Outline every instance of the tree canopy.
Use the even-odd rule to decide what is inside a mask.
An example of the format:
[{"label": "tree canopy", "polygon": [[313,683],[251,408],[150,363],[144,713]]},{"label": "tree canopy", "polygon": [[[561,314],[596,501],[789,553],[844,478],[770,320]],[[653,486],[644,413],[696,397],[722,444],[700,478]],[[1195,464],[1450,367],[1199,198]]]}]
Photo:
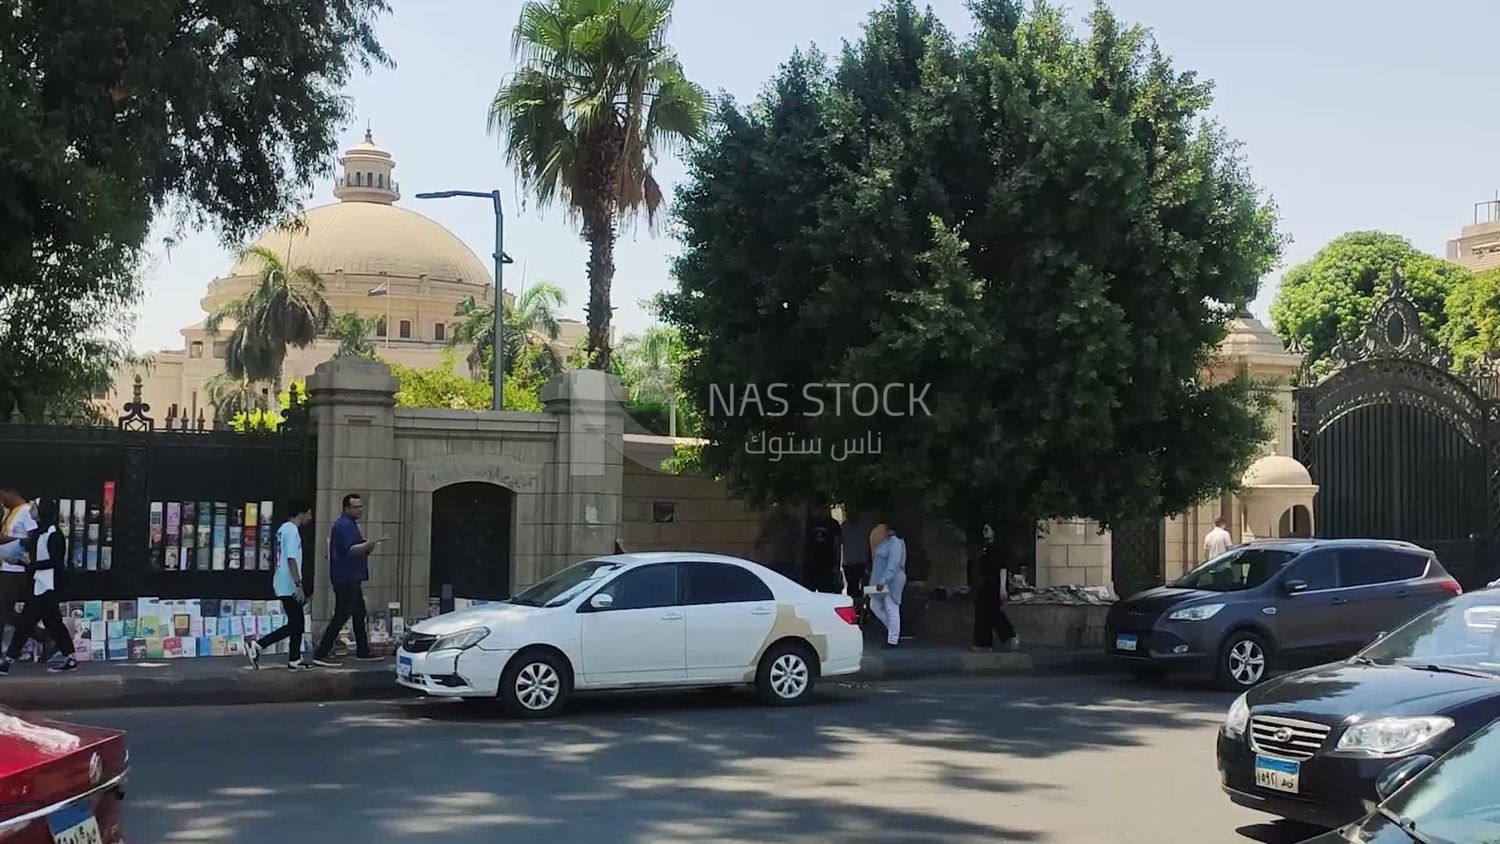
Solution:
[{"label": "tree canopy", "polygon": [[[1253,386],[1243,381],[1212,385],[1201,381],[1237,305],[1248,302],[1282,250],[1273,207],[1255,186],[1233,140],[1206,117],[1212,86],[1171,64],[1143,28],[1124,25],[1100,6],[1081,35],[1070,31],[1059,9],[1004,0],[975,0],[976,33],[963,41],[908,0],[895,0],[876,12],[831,68],[818,53],[795,54],[751,108],[724,101],[690,163],[674,212],[685,247],[674,268],[680,289],[664,299],[663,317],[679,328],[686,347],[683,386],[705,410],[702,464],[758,500],[840,501],[860,509],[918,500],[973,535],[988,521],[1011,543],[1031,542],[1038,520],[1075,515],[1110,521],[1177,511],[1234,485],[1268,432]],[[776,459],[746,451],[764,433],[828,445],[821,457]],[[723,404],[730,390],[756,386],[762,399],[778,381],[788,404]],[[870,415],[870,393],[851,403],[851,384],[869,384],[887,404]],[[830,452],[858,440],[880,454],[830,459]]]},{"label": "tree canopy", "polygon": [[1304,352],[1309,369],[1318,375],[1327,372],[1334,363],[1334,350],[1342,343],[1357,343],[1373,307],[1389,293],[1392,269],[1399,266],[1406,292],[1418,309],[1427,340],[1440,344],[1447,318],[1446,303],[1450,292],[1471,274],[1464,268],[1419,250],[1398,235],[1374,231],[1351,232],[1333,240],[1309,260],[1290,269],[1283,278],[1270,312],[1274,332],[1286,343],[1295,345]]},{"label": "tree canopy", "polygon": [[209,3],[162,0],[60,2],[16,0],[0,16],[0,253],[0,414],[16,408],[35,416],[59,402],[87,396],[123,356],[124,317],[140,299],[142,247],[155,213],[168,208],[179,222],[215,226],[228,243],[284,217],[329,161],[350,105],[340,92],[355,68],[389,62],[374,35],[374,21],[388,9],[385,0],[287,0],[275,3]]},{"label": "tree canopy", "polygon": [[1458,372],[1472,372],[1500,355],[1500,267],[1483,272],[1467,274],[1452,284],[1445,301],[1443,313],[1445,321],[1438,333],[1438,341],[1450,358],[1453,369]]}]

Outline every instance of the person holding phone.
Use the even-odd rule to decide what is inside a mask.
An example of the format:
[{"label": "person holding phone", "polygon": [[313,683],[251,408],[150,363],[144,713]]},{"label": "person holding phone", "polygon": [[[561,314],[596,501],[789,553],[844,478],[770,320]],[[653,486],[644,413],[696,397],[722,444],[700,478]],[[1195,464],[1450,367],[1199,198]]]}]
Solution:
[{"label": "person holding phone", "polygon": [[334,613],[313,656],[315,665],[337,668],[340,664],[331,660],[332,649],[344,624],[351,621],[356,644],[356,660],[378,659],[370,651],[362,585],[369,579],[368,556],[385,539],[365,540],[358,526],[365,510],[361,495],[352,493],[344,496],[342,503],[343,513],[331,527],[329,553],[329,576],[335,599]]}]

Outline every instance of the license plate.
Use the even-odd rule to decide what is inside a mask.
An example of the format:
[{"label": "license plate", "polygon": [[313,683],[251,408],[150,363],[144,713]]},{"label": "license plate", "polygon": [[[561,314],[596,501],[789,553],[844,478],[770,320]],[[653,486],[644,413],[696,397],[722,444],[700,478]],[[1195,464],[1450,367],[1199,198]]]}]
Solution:
[{"label": "license plate", "polygon": [[1258,787],[1290,793],[1298,793],[1299,789],[1300,766],[1299,762],[1259,755],[1255,756],[1255,781]]},{"label": "license plate", "polygon": [[398,660],[397,669],[397,674],[399,679],[410,680],[413,666],[412,659],[408,656],[400,656]]},{"label": "license plate", "polygon": [[92,814],[92,800],[81,800],[70,804],[48,815],[48,825],[55,844],[104,844],[97,821]]},{"label": "license plate", "polygon": [[1120,651],[1133,652],[1137,650],[1138,644],[1138,639],[1135,635],[1121,634],[1116,637],[1115,644],[1116,649]]}]

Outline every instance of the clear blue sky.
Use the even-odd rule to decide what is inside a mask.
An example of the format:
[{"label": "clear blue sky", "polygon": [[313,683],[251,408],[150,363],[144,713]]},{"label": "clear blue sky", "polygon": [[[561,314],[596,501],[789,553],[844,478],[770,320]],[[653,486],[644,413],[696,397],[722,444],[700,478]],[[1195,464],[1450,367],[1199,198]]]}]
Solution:
[{"label": "clear blue sky", "polygon": [[[1283,268],[1306,258],[1331,238],[1347,230],[1375,228],[1396,232],[1436,255],[1472,216],[1473,202],[1494,198],[1500,185],[1500,109],[1495,108],[1494,38],[1500,30],[1500,4],[1491,0],[1442,0],[1415,5],[1379,0],[1280,0],[1193,2],[1182,0],[1116,0],[1111,5],[1125,20],[1148,25],[1180,68],[1193,69],[1217,82],[1216,115],[1243,143],[1257,181],[1275,198],[1292,241]],[[344,132],[347,143],[357,142],[370,119],[378,141],[394,153],[405,204],[430,215],[457,233],[487,262],[493,238],[489,206],[475,200],[426,202],[409,198],[422,189],[501,187],[508,199],[507,250],[518,262],[507,270],[506,289],[546,279],[558,284],[569,294],[568,315],[583,318],[586,249],[561,213],[521,207],[514,183],[485,127],[486,108],[499,82],[513,68],[508,45],[520,0],[397,0],[379,35],[398,67],[356,78],[349,90],[358,120]],[[757,93],[794,48],[811,44],[836,52],[841,40],[853,36],[876,0],[760,0],[753,4],[706,0],[678,0],[672,37],[692,79],[745,101]],[[212,234],[194,234],[163,255],[159,240],[134,338],[137,349],[179,348],[179,328],[202,318],[198,302],[205,284],[233,263]],[[666,236],[652,237],[643,226],[619,244],[614,294],[620,331],[638,330],[648,322],[638,302],[669,286],[668,263],[678,246]],[[955,31],[971,29],[962,0],[935,0],[931,5]],[[1254,310],[1264,318],[1281,269],[1266,278]],[[670,188],[683,174],[676,160],[661,165],[657,176]],[[308,204],[330,201],[332,184],[324,178]],[[1092,6],[1073,2],[1075,18]]]}]

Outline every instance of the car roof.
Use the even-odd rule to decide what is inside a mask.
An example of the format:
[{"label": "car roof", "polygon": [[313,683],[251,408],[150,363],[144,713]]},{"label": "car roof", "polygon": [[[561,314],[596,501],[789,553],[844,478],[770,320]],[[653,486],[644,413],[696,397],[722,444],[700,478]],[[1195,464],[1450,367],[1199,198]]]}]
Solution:
[{"label": "car roof", "polygon": [[650,551],[608,555],[592,558],[601,561],[606,561],[627,566],[635,566],[652,563],[679,562],[721,562],[761,568],[761,564],[742,558],[726,555],[710,553],[685,551]]},{"label": "car roof", "polygon": [[1299,553],[1317,548],[1360,547],[1382,547],[1420,552],[1426,554],[1433,554],[1430,550],[1409,542],[1401,540],[1361,538],[1302,539],[1281,539],[1255,540],[1240,547],[1274,548],[1292,551]]}]

